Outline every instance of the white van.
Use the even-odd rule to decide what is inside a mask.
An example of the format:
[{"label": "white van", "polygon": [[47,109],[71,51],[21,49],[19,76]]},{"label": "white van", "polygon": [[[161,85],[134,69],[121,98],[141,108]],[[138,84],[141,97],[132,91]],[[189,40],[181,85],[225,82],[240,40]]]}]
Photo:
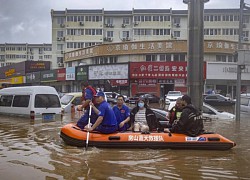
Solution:
[{"label": "white van", "polygon": [[59,97],[57,92],[54,87],[46,86],[25,86],[21,87],[15,87],[5,88],[0,90],[0,114],[15,115],[27,117],[33,120],[37,120],[50,121],[61,119],[61,105]]}]

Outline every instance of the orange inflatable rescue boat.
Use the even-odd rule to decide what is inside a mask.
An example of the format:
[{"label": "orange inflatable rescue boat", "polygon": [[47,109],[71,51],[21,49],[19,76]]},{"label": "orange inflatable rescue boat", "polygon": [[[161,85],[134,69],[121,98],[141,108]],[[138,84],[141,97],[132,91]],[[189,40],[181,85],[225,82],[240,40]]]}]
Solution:
[{"label": "orange inflatable rescue boat", "polygon": [[[89,139],[88,146],[92,146],[100,148],[139,148],[162,149],[188,149],[211,150],[227,150],[233,148],[236,144],[230,140],[218,134],[210,133],[203,134],[199,136],[195,137],[190,137],[183,134],[169,133],[159,132],[153,132],[149,134],[143,134],[136,132],[127,131],[125,132],[119,132],[111,134],[101,134],[97,132],[91,132],[89,135]],[[82,147],[86,146],[87,132],[80,129],[74,124],[67,124],[61,129],[61,133],[60,135],[66,144],[74,146]]]}]

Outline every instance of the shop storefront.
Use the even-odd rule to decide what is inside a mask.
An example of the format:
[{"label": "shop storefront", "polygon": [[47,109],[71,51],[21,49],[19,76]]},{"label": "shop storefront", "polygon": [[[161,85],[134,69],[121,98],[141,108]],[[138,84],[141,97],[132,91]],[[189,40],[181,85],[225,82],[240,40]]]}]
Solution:
[{"label": "shop storefront", "polygon": [[[207,78],[205,82],[204,91],[206,93],[207,93],[212,90],[213,90],[217,93],[234,98],[235,98],[236,94],[237,71],[237,64],[235,63],[215,62],[208,62],[207,65]],[[250,76],[250,66],[246,66],[246,67],[243,71],[242,69],[241,82],[242,86],[241,87],[241,91],[242,93],[246,92],[250,92],[250,80],[249,82]]]},{"label": "shop storefront", "polygon": [[131,62],[130,65],[130,72],[131,88],[131,92],[133,96],[135,93],[146,92],[151,93],[161,97],[169,91],[172,90],[179,90],[183,92],[183,93],[187,91],[186,83],[187,75],[187,63],[185,62]]},{"label": "shop storefront", "polygon": [[94,87],[103,91],[109,91],[118,92],[125,95],[129,95],[129,74],[128,76],[129,67],[128,63],[123,63],[125,64],[117,64],[103,65],[89,66],[88,69],[88,79],[89,81]]}]

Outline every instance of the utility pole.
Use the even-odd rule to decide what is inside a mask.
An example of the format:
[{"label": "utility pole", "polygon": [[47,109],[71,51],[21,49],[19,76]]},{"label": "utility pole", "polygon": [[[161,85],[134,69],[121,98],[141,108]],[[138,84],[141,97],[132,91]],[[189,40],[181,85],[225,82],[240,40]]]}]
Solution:
[{"label": "utility pole", "polygon": [[183,3],[188,4],[188,46],[187,44],[188,49],[187,72],[187,81],[188,93],[190,96],[195,107],[202,111],[203,101],[204,76],[204,70],[203,72],[204,64],[204,18],[203,20],[204,12],[204,3],[208,2],[210,0],[183,0]]},{"label": "utility pole", "polygon": [[[235,117],[237,121],[240,121],[240,107],[241,101],[240,97],[241,93],[241,72],[245,67],[246,66],[241,66],[243,65],[239,63],[239,57],[238,55],[237,66],[237,75],[236,92],[236,113],[235,111],[236,116]],[[242,50],[243,31],[243,13],[245,6],[244,0],[240,0],[240,6],[239,23],[239,31],[238,46],[238,50],[236,51]]]}]

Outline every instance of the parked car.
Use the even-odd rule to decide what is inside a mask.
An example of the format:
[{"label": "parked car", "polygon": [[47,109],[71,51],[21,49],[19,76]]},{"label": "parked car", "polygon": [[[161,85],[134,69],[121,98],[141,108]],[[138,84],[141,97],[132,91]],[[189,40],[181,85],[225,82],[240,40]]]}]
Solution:
[{"label": "parked car", "polygon": [[72,104],[75,108],[83,102],[81,102],[82,92],[75,92],[73,93],[67,93],[63,96],[62,97],[60,100],[62,105],[62,112],[65,113],[71,113]]},{"label": "parked car", "polygon": [[[107,102],[112,104],[116,104],[117,102],[117,96],[120,95],[119,93],[115,92],[104,92],[107,98]],[[125,100],[125,102],[128,102],[128,97],[125,95],[123,95],[123,96]]]},{"label": "parked car", "polygon": [[212,106],[231,106],[235,104],[235,101],[230,100],[230,98],[224,96],[219,94],[209,94],[211,95],[206,95],[204,98],[204,102]]},{"label": "parked car", "polygon": [[[82,104],[81,100],[82,94],[82,92],[74,92],[72,93],[67,93],[60,99],[62,106],[62,112],[65,113],[71,113],[71,109],[73,105],[76,111],[78,105]],[[107,102],[107,98],[105,93],[105,99]]]},{"label": "parked car", "polygon": [[240,109],[240,110],[243,115],[245,115],[249,116],[250,114],[250,94],[241,94],[241,99],[240,104],[241,102]]},{"label": "parked car", "polygon": [[[205,103],[203,103],[203,108],[202,106],[203,112],[203,116],[204,118],[213,119],[217,119],[221,120],[226,119],[235,119],[235,115],[234,114],[223,111],[220,111],[213,107]],[[168,111],[174,106],[176,102],[172,101],[168,107]]]},{"label": "parked car", "polygon": [[148,103],[159,103],[160,98],[157,96],[153,94],[145,93],[138,93],[133,96],[134,97],[129,98],[129,103],[132,104],[136,104],[139,100],[140,99],[146,99],[150,102]]},{"label": "parked car", "polygon": [[222,120],[225,119],[235,119],[235,115],[231,113],[223,111],[220,111],[213,107],[207,104],[203,103],[203,117],[205,117],[213,119],[218,119]]},{"label": "parked car", "polygon": [[166,96],[165,99],[165,104],[169,105],[171,101],[175,101],[180,97],[182,97],[182,93],[179,91],[169,91],[167,95],[164,96]]}]

